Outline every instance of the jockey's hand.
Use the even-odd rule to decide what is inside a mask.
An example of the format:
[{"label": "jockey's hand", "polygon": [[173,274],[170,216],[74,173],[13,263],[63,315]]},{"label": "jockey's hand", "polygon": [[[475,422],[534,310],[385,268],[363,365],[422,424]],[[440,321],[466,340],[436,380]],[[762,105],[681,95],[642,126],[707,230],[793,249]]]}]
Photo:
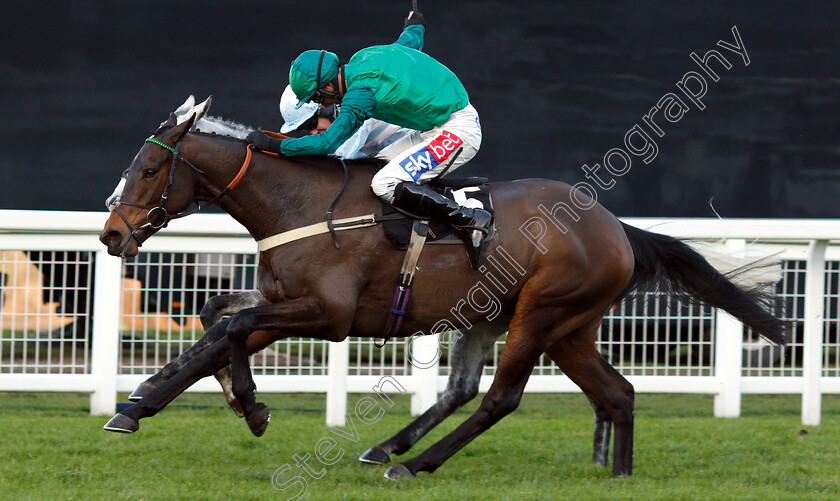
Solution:
[{"label": "jockey's hand", "polygon": [[422,25],[425,29],[426,24],[424,17],[420,12],[416,11],[410,11],[406,19],[405,20],[404,27],[408,27],[409,25],[413,25],[417,24]]},{"label": "jockey's hand", "polygon": [[269,150],[271,143],[271,138],[260,130],[256,130],[247,135],[245,140],[248,145],[253,149],[264,150]]}]

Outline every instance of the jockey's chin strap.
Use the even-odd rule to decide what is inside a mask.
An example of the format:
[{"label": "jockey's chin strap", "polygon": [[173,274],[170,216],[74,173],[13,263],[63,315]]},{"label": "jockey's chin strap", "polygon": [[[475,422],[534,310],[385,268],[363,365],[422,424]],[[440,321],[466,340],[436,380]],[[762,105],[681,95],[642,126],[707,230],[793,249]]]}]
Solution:
[{"label": "jockey's chin strap", "polygon": [[321,72],[323,61],[327,50],[321,50],[320,53],[316,73],[316,83],[315,92],[322,96],[330,98],[339,101],[341,100],[339,83],[342,79],[341,75],[343,74],[343,65],[339,65],[339,70],[336,76],[336,89],[333,91],[327,91],[321,88],[323,84],[324,86],[331,82],[322,82],[321,77]]},{"label": "jockey's chin strap", "polygon": [[[185,210],[172,215],[164,206],[169,197],[169,193],[174,181],[175,169],[179,160],[201,175],[205,173],[180,155],[181,139],[177,142],[174,148],[153,137],[149,137],[144,141],[155,144],[171,152],[173,156],[166,186],[162,192],[160,201],[155,207],[124,201],[119,195],[114,202],[114,211],[119,215],[130,231],[130,237],[137,241],[138,247],[142,245],[137,233],[141,230],[150,228],[156,230],[167,227],[171,220],[182,218],[201,211],[214,204],[236,186],[242,178],[250,165],[252,154],[251,149],[246,147],[246,157],[240,169],[232,181],[218,194],[203,205],[196,202],[194,208]],[[145,223],[135,229],[118,208],[122,205],[139,208],[148,210]]]}]

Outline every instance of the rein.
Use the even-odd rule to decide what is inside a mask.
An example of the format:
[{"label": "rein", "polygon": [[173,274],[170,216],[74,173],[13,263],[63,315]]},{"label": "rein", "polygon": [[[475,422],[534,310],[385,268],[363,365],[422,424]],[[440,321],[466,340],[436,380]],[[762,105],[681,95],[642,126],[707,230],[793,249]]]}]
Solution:
[{"label": "rein", "polygon": [[[174,148],[153,137],[149,137],[144,141],[155,144],[171,152],[173,157],[170,167],[169,176],[160,200],[155,207],[124,201],[119,196],[114,202],[114,211],[119,215],[130,231],[130,237],[135,239],[140,247],[142,243],[137,235],[140,230],[151,228],[156,230],[167,227],[171,220],[182,218],[201,211],[214,204],[222,197],[231,191],[242,179],[249,167],[252,157],[252,150],[246,147],[246,157],[238,172],[231,182],[217,195],[203,205],[196,202],[194,209],[182,211],[176,214],[170,214],[164,206],[168,198],[170,189],[174,181],[174,173],[179,160],[201,175],[205,173],[180,155],[181,139],[177,142]],[[121,205],[139,208],[148,210],[145,223],[135,229],[119,209]]]},{"label": "rein", "polygon": [[[205,173],[180,155],[180,140],[172,147],[153,137],[149,137],[144,142],[153,143],[171,152],[173,156],[168,180],[158,204],[154,207],[125,201],[119,195],[113,203],[114,210],[126,225],[130,232],[130,237],[135,239],[140,247],[142,244],[137,234],[140,230],[151,228],[156,230],[167,227],[171,220],[182,218],[201,211],[212,205],[236,187],[247,171],[253,156],[252,149],[246,146],[246,154],[245,159],[237,174],[221,192],[203,205],[196,202],[193,210],[186,210],[171,215],[164,206],[168,198],[170,189],[174,181],[174,173],[179,160],[201,175]],[[339,248],[336,231],[376,225],[392,217],[384,217],[373,214],[361,217],[333,220],[333,212],[345,190],[349,180],[349,173],[346,163],[341,159],[344,175],[343,186],[327,211],[327,218],[325,222],[281,233],[258,241],[259,250],[263,251],[296,240],[321,233],[330,233],[336,248]],[[122,205],[148,210],[145,223],[135,229],[119,209]],[[263,131],[268,135],[285,140],[289,136],[269,131]],[[271,156],[280,157],[278,153],[263,151],[260,152]]]}]

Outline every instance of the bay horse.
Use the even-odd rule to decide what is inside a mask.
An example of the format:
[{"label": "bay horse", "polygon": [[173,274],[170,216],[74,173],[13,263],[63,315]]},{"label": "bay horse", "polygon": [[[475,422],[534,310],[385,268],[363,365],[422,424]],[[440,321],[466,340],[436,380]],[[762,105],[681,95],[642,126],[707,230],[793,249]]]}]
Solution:
[{"label": "bay horse", "polygon": [[[421,471],[432,472],[464,446],[517,407],[530,373],[544,352],[585,392],[597,414],[593,456],[606,465],[610,428],[614,429],[613,475],[632,474],[634,392],[632,386],[596,351],[595,340],[602,318],[610,306],[634,289],[660,282],[679,294],[725,310],[773,342],[785,343],[784,323],[763,308],[761,291],[738,287],[682,241],[622,224],[601,205],[560,182],[541,178],[489,184],[495,208],[496,235],[485,255],[489,266],[471,270],[464,246],[427,246],[419,260],[412,297],[403,322],[402,334],[462,329],[464,340],[488,338],[509,331],[492,385],[475,413],[451,433],[414,458],[395,464],[385,473],[388,478],[411,477]],[[190,360],[106,425],[106,430],[136,432],[141,419],[155,414],[194,382],[231,364],[234,394],[253,433],[258,436],[265,431],[271,413],[257,399],[247,356],[280,338],[303,337],[339,342],[350,336],[378,338],[385,323],[403,256],[374,225],[340,232],[340,249],[326,232],[260,251],[258,269],[259,303],[217,323],[206,332]],[[125,186],[99,238],[114,256],[135,256],[141,244],[174,217],[181,217],[192,203],[212,201],[242,224],[257,242],[297,228],[323,223],[331,196],[347,185],[333,216],[347,218],[380,212],[380,200],[370,191],[370,182],[379,164],[358,161],[344,174],[335,160],[322,158],[250,156],[242,140],[190,130],[206,108],[179,121],[174,113],[142,146],[126,173]],[[546,223],[537,246],[520,229],[537,220]],[[472,326],[485,322],[490,335],[472,335]],[[370,462],[380,462],[389,451],[372,449]],[[572,210],[542,211],[546,208],[566,207]]]}]

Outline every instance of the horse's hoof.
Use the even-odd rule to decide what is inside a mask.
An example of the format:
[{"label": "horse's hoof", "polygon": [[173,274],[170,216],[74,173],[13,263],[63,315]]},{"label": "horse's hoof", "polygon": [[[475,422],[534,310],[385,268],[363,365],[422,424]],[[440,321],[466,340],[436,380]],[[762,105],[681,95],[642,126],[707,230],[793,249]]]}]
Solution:
[{"label": "horse's hoof", "polygon": [[270,412],[267,406],[261,403],[256,403],[256,410],[249,416],[245,418],[252,433],[257,437],[261,437],[265,432],[270,420]]},{"label": "horse's hoof", "polygon": [[122,433],[132,433],[139,430],[139,422],[123,414],[117,414],[104,425],[103,430]]},{"label": "horse's hoof", "polygon": [[154,387],[146,382],[142,382],[128,397],[128,400],[132,402],[136,402],[148,395],[151,391],[155,389]]},{"label": "horse's hoof", "polygon": [[389,468],[385,473],[384,477],[391,480],[408,479],[417,477],[406,467],[401,463],[399,463]]},{"label": "horse's hoof", "polygon": [[359,461],[363,463],[378,465],[382,465],[388,463],[391,459],[390,455],[379,447],[375,446],[366,451],[359,457]]}]

